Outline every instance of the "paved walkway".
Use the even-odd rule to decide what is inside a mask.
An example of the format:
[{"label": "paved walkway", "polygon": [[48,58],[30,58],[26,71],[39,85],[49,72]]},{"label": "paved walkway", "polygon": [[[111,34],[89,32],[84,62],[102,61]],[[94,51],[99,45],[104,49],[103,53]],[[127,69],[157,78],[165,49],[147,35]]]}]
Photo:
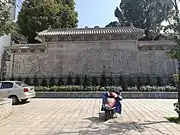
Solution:
[{"label": "paved walkway", "polygon": [[32,99],[31,102],[25,104],[13,106],[13,112],[11,116],[4,120],[0,122],[0,135],[79,135],[110,135],[108,134],[117,135],[180,135],[180,125],[168,122],[165,117],[178,116],[173,110],[173,103],[177,100],[123,100],[123,114],[117,118],[104,122],[103,119],[103,114],[100,110],[101,100],[99,99]]}]

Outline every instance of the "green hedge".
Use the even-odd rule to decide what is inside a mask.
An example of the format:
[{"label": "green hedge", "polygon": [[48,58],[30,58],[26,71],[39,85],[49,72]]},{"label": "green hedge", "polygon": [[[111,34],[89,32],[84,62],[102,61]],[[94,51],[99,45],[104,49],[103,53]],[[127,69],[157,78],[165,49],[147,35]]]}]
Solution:
[{"label": "green hedge", "polygon": [[[75,91],[73,92],[80,91],[107,91],[108,88],[109,90],[112,86],[107,87],[105,88],[106,87],[96,86],[89,86],[85,87],[80,85],[76,86],[78,85],[72,85],[68,86],[59,86],[45,87],[41,86],[35,87],[35,91],[38,92],[44,91],[59,92],[71,92]],[[140,86],[140,88],[139,90],[137,86],[130,86],[126,88],[126,91],[133,92],[154,92],[158,91],[171,92],[176,92],[177,90],[177,88],[173,86]],[[115,87],[114,85],[113,87]],[[118,88],[120,88],[119,86]]]},{"label": "green hedge", "polygon": [[136,77],[128,76],[130,77],[118,76],[111,76],[113,75],[108,76],[104,73],[100,76],[90,76],[86,75],[82,76],[78,75],[71,76],[70,74],[67,76],[61,76],[54,78],[55,77],[50,77],[48,78],[44,76],[43,78],[39,78],[36,76],[33,77],[35,78],[28,78],[30,77],[23,78],[20,76],[17,78],[12,77],[8,79],[3,78],[6,80],[17,80],[21,81],[21,80],[30,85],[39,86],[51,86],[58,85],[56,86],[67,85],[83,85],[84,87],[89,86],[112,86],[110,85],[116,86],[120,86],[125,90],[127,86],[138,86],[138,89],[140,89],[140,86],[148,85],[159,86],[170,85],[175,86],[175,82],[173,78],[173,77],[166,78],[156,77],[148,77],[150,76],[142,77],[138,76]]}]

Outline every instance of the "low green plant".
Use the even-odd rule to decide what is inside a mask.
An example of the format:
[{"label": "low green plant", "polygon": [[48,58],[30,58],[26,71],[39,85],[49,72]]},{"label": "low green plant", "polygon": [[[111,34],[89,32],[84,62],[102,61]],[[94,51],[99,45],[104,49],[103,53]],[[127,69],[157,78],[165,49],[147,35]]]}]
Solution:
[{"label": "low green plant", "polygon": [[[35,87],[35,90],[38,91],[66,91],[66,92],[71,91],[75,91],[73,92],[78,91],[105,91],[109,88],[114,87],[115,88],[116,86],[110,86],[106,86],[107,89],[104,88],[106,87],[98,86],[87,86],[85,87],[81,85],[68,85],[66,86],[47,86],[49,87],[45,86],[46,87],[41,86]],[[177,92],[177,88],[173,86],[141,86],[139,90],[137,86],[128,86],[127,89],[127,91],[132,92],[158,92],[156,91],[161,92],[161,91],[164,92]],[[119,89],[121,87],[119,86],[116,87]]]}]

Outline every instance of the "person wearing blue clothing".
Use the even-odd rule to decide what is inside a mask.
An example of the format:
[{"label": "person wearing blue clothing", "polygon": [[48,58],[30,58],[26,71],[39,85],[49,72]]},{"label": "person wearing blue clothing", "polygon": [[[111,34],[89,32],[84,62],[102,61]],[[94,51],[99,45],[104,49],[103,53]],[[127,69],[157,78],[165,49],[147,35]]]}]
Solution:
[{"label": "person wearing blue clothing", "polygon": [[122,106],[121,102],[123,99],[121,95],[121,88],[119,87],[111,87],[108,92],[104,93],[102,99],[102,104],[101,111],[105,111],[106,109],[110,109],[114,108],[115,113],[117,113],[121,114],[122,112]]}]

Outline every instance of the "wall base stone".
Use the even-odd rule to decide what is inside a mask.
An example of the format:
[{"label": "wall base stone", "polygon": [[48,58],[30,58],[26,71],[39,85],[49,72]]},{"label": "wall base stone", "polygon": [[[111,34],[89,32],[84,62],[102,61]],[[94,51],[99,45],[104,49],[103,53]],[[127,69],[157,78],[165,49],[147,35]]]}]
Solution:
[{"label": "wall base stone", "polygon": [[[36,94],[36,98],[102,98],[102,96],[103,92],[37,92]],[[177,99],[178,97],[178,93],[176,92],[122,92],[122,95],[124,99]]]}]

